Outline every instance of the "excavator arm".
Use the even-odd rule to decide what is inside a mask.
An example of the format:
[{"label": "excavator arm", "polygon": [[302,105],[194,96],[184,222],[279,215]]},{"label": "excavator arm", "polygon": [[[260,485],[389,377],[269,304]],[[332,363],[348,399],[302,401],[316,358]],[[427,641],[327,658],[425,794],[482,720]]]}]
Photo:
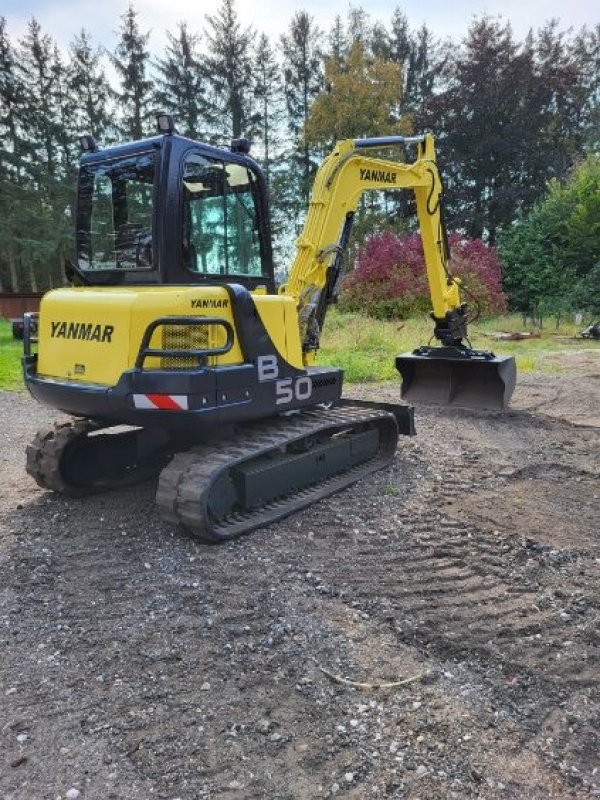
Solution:
[{"label": "excavator arm", "polygon": [[[497,358],[493,353],[473,350],[462,343],[467,336],[467,308],[460,298],[460,279],[451,275],[448,268],[449,255],[442,211],[443,186],[437,165],[433,135],[426,134],[412,137],[384,137],[339,141],[317,172],[304,229],[297,242],[297,252],[291,267],[288,281],[279,291],[296,298],[305,365],[314,361],[327,308],[336,295],[340,277],[342,256],[349,239],[353,217],[363,193],[375,190],[412,190],[414,194],[435,325],[434,334],[443,346],[422,348],[397,358],[397,366],[403,377],[403,396],[414,401],[448,405],[468,402],[469,406],[506,408],[515,385],[516,373],[514,358]],[[368,155],[366,150],[399,147],[416,144],[416,158],[411,164]]]},{"label": "excavator arm", "polygon": [[[436,162],[433,136],[427,135],[411,137],[391,137],[340,141],[318,170],[315,180],[304,230],[297,241],[297,252],[290,270],[288,282],[281,290],[297,299],[301,324],[301,336],[308,359],[317,346],[315,324],[322,325],[325,308],[332,297],[339,278],[342,254],[349,236],[352,219],[362,195],[373,190],[413,190],[415,198],[434,317],[441,323],[460,310],[459,281],[451,278],[447,268],[447,250],[441,210],[442,185]],[[417,144],[417,158],[411,164],[369,156],[364,152],[370,148],[397,147]],[[452,337],[461,340],[464,334]]]}]

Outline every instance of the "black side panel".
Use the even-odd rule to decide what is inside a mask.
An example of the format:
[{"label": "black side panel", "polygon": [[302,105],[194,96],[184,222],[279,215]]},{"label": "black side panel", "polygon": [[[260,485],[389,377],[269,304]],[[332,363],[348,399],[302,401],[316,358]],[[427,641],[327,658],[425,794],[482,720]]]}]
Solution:
[{"label": "black side panel", "polygon": [[225,287],[229,294],[237,334],[244,361],[256,364],[257,358],[264,355],[276,355],[278,360],[280,377],[303,373],[305,370],[295,368],[281,356],[270,338],[257,310],[251,293],[243,286],[239,284],[226,284]]}]

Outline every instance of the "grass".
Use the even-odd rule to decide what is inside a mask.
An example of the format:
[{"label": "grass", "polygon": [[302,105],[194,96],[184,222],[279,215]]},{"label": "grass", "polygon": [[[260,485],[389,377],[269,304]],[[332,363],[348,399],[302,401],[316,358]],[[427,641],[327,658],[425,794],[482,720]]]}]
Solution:
[{"label": "grass", "polygon": [[[396,380],[395,356],[429,342],[433,332],[433,322],[426,318],[403,321],[381,321],[355,314],[343,314],[333,308],[326,320],[318,360],[321,365],[339,366],[344,369],[346,382],[351,383]],[[553,320],[544,328],[535,330],[541,338],[509,342],[492,340],[485,335],[500,331],[511,332],[531,330],[517,314],[489,319],[470,328],[471,344],[478,349],[492,350],[498,355],[515,355],[519,374],[538,372],[556,374],[565,370],[565,360],[561,355],[580,349],[595,348],[600,356],[600,345],[592,341],[574,338],[582,328],[566,322],[556,329]]]},{"label": "grass", "polygon": [[22,346],[22,342],[13,339],[11,325],[7,321],[0,319],[0,389],[10,390],[14,390],[23,388],[23,383],[21,367]]},{"label": "grass", "polygon": [[[318,363],[322,365],[339,366],[344,370],[346,383],[396,381],[398,377],[395,367],[395,355],[429,342],[433,331],[433,323],[426,318],[403,321],[381,321],[355,314],[341,314],[334,307],[327,316]],[[539,330],[540,338],[515,342],[496,342],[484,336],[495,331],[520,331],[526,329],[518,315],[495,318],[471,327],[471,340],[474,347],[493,351],[500,355],[515,355],[519,374],[541,372],[556,374],[566,370],[564,354],[579,349],[597,349],[600,358],[600,344],[590,341],[573,339],[581,328],[567,323],[556,328],[551,320],[547,327]],[[23,388],[20,359],[22,352],[22,342],[13,340],[10,324],[0,319],[0,389],[13,390]]]}]

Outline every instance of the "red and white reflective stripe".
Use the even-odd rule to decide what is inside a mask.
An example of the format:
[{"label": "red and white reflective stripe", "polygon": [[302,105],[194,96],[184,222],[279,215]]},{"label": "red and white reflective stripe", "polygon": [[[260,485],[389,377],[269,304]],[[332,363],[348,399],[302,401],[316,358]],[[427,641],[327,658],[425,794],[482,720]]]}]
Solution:
[{"label": "red and white reflective stripe", "polygon": [[188,410],[188,395],[147,394],[133,394],[135,408],[142,409],[176,410],[174,411]]}]

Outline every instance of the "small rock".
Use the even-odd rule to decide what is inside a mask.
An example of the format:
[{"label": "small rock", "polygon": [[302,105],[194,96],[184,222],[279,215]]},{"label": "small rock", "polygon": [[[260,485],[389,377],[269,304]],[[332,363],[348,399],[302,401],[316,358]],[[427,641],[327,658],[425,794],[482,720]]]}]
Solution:
[{"label": "small rock", "polygon": [[266,719],[267,718],[263,718],[258,721],[257,725],[257,729],[260,733],[264,734],[268,733],[273,726],[270,720]]},{"label": "small rock", "polygon": [[345,782],[349,784],[353,782],[354,780],[354,773],[348,772],[344,775]]},{"label": "small rock", "polygon": [[201,691],[206,691],[210,690],[211,686],[209,682],[205,682],[200,686]]},{"label": "small rock", "polygon": [[423,765],[419,765],[416,770],[416,774],[418,777],[422,777],[426,775],[428,771],[427,767]]},{"label": "small rock", "polygon": [[233,790],[238,790],[243,789],[243,785],[240,781],[234,780],[235,781],[231,781],[228,785],[228,789]]},{"label": "small rock", "polygon": [[333,783],[331,786],[330,790],[332,794],[334,794],[338,792],[340,788],[339,784],[337,783]]},{"label": "small rock", "polygon": [[79,797],[80,799],[81,793],[78,789],[74,788],[70,788],[66,793],[65,798],[66,796],[66,800],[78,800]]}]

